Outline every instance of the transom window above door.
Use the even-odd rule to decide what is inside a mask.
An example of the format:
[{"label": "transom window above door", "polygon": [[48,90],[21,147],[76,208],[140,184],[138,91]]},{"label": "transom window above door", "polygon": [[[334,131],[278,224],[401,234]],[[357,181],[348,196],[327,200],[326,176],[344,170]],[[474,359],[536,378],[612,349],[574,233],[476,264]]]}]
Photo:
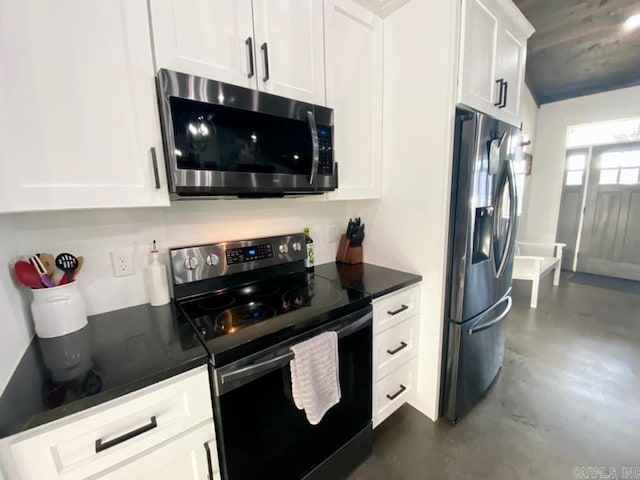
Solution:
[{"label": "transom window above door", "polygon": [[583,184],[587,165],[587,153],[579,152],[568,152],[566,162],[566,168],[565,185],[570,186],[579,186]]},{"label": "transom window above door", "polygon": [[603,152],[600,157],[600,170],[599,185],[636,185],[640,184],[640,147],[639,149]]}]

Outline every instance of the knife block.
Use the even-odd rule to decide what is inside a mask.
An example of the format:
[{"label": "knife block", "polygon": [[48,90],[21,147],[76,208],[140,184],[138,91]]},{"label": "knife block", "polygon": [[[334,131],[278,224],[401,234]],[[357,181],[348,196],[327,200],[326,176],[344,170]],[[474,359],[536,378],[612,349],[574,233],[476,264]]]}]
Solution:
[{"label": "knife block", "polygon": [[350,264],[359,264],[363,263],[363,250],[362,246],[354,247],[351,246],[350,240],[347,236],[343,234],[341,236],[336,257],[336,261],[341,263]]}]

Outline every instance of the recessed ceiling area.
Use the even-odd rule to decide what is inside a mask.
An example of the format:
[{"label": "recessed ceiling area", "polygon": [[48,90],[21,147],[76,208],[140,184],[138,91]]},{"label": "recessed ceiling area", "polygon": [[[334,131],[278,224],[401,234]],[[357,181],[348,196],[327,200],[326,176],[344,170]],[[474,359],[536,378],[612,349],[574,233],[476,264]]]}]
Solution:
[{"label": "recessed ceiling area", "polygon": [[526,82],[538,103],[542,104],[640,84],[640,28],[632,28],[634,21],[625,22],[636,14],[640,14],[640,0],[513,0],[537,30],[529,40],[526,71]]}]

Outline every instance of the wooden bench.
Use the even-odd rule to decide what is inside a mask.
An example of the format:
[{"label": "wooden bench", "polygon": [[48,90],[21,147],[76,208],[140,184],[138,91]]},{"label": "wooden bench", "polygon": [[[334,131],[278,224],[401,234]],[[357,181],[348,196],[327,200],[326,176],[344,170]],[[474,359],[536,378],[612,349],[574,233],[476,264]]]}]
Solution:
[{"label": "wooden bench", "polygon": [[558,286],[559,284],[562,260],[562,252],[566,244],[558,243],[517,242],[514,260],[513,279],[520,280],[528,280],[532,281],[531,299],[530,308],[537,308],[538,295],[540,279],[553,270],[554,270],[553,286]]}]

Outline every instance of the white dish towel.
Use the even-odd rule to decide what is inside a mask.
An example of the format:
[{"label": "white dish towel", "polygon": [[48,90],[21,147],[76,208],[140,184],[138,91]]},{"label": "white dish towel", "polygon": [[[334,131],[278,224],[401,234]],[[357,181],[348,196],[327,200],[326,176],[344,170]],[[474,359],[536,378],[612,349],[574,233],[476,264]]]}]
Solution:
[{"label": "white dish towel", "polygon": [[304,410],[310,424],[317,425],[329,409],[340,401],[341,396],[339,377],[338,337],[336,331],[325,332],[291,347],[294,357],[290,363],[293,399],[298,409]]}]

